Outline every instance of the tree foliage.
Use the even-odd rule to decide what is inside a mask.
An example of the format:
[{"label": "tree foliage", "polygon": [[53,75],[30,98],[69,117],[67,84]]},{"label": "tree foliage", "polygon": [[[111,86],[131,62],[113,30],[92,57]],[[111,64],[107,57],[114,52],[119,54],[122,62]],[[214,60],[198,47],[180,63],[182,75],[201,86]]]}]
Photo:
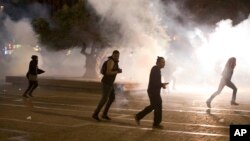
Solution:
[{"label": "tree foliage", "polygon": [[102,34],[100,28],[99,19],[92,8],[87,7],[85,2],[80,1],[71,7],[64,5],[62,9],[58,10],[52,17],[51,19],[37,18],[32,21],[32,24],[36,33],[39,35],[40,42],[46,46],[51,49],[58,50],[70,48],[76,46],[80,46],[84,47],[91,42],[98,42],[102,44],[107,44],[106,40]]},{"label": "tree foliage", "polygon": [[186,9],[193,15],[194,15],[192,19],[200,23],[207,24],[214,24],[223,19],[230,19],[232,20],[234,25],[237,24],[248,17],[250,13],[250,5],[249,0],[186,0],[185,3],[185,9]]}]

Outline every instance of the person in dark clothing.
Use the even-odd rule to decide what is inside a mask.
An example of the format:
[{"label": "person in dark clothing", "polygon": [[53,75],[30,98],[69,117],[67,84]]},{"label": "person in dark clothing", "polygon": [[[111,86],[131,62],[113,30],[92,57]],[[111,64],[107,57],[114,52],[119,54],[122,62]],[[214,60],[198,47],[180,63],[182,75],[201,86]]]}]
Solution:
[{"label": "person in dark clothing", "polygon": [[161,73],[160,69],[164,68],[165,64],[165,59],[162,57],[158,57],[156,63],[156,65],[152,67],[150,74],[148,88],[147,90],[150,101],[150,105],[146,107],[135,115],[135,119],[138,125],[140,124],[140,120],[149,113],[154,110],[154,117],[153,128],[163,128],[162,124],[161,126],[160,124],[162,120],[162,101],[160,93],[161,89],[162,88],[166,89],[166,85],[169,83],[162,83],[161,78]]},{"label": "person in dark clothing", "polygon": [[235,102],[236,98],[237,88],[233,82],[231,80],[234,70],[234,69],[236,65],[236,58],[234,57],[230,57],[232,58],[229,58],[222,73],[222,78],[221,78],[219,86],[217,91],[213,93],[210,97],[206,102],[207,105],[210,109],[211,107],[211,103],[214,98],[218,95],[220,94],[224,87],[224,86],[228,86],[229,88],[233,89],[233,92],[231,101],[231,105],[239,105],[239,104]]},{"label": "person in dark clothing", "polygon": [[38,85],[37,75],[46,72],[43,70],[38,68],[38,56],[34,55],[32,55],[31,59],[32,59],[29,64],[29,68],[27,73],[26,76],[29,82],[28,88],[26,90],[23,94],[22,96],[27,98],[28,97],[27,94],[31,97],[33,97],[32,93]]},{"label": "person in dark clothing", "polygon": [[104,105],[106,104],[105,108],[102,115],[102,118],[107,120],[111,120],[112,119],[108,116],[108,112],[111,105],[115,99],[114,83],[116,76],[118,73],[122,73],[122,69],[120,69],[118,64],[119,60],[119,56],[120,54],[118,50],[114,50],[112,54],[112,56],[108,57],[106,69],[106,72],[105,72],[101,81],[102,83],[102,96],[92,116],[95,120],[100,121],[98,115]]}]

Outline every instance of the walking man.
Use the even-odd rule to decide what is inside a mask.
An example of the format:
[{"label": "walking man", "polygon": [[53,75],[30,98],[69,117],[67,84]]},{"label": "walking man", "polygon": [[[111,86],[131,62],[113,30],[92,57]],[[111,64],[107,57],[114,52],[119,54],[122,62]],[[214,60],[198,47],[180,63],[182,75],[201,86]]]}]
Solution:
[{"label": "walking man", "polygon": [[165,89],[168,83],[162,83],[161,78],[161,73],[160,69],[164,68],[165,64],[165,59],[162,57],[158,57],[156,63],[156,65],[152,67],[150,74],[148,88],[147,90],[150,101],[150,105],[146,107],[141,111],[135,115],[135,120],[139,126],[141,119],[152,111],[154,110],[154,115],[153,128],[157,128],[161,129],[164,127],[161,125],[160,124],[162,120],[162,101],[160,93],[162,87],[163,88]]},{"label": "walking man", "polygon": [[114,50],[112,54],[112,56],[108,57],[108,59],[104,64],[103,68],[102,69],[103,77],[101,81],[102,83],[102,96],[92,116],[95,120],[100,121],[99,117],[98,115],[104,105],[106,104],[106,105],[101,117],[104,119],[108,120],[112,120],[111,119],[108,115],[108,112],[111,105],[115,99],[114,85],[113,85],[117,74],[120,73],[122,73],[122,70],[120,69],[118,64],[119,60],[119,56],[120,54],[118,50]]}]

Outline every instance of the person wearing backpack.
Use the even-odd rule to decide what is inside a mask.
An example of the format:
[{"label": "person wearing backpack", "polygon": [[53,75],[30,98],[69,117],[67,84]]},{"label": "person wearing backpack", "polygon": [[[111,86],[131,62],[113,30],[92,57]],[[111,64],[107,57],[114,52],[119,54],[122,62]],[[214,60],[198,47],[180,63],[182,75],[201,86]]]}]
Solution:
[{"label": "person wearing backpack", "polygon": [[107,58],[109,59],[105,62],[104,63],[101,69],[101,74],[102,72],[103,76],[101,80],[102,84],[102,96],[93,114],[92,113],[92,118],[93,118],[98,121],[100,121],[99,114],[99,113],[104,105],[106,104],[106,105],[101,117],[104,119],[108,120],[112,120],[111,119],[108,115],[108,112],[111,105],[115,99],[114,87],[114,83],[116,76],[118,73],[122,73],[122,69],[120,69],[118,64],[119,62],[119,56],[120,54],[118,50],[114,50],[112,54],[113,55]]}]

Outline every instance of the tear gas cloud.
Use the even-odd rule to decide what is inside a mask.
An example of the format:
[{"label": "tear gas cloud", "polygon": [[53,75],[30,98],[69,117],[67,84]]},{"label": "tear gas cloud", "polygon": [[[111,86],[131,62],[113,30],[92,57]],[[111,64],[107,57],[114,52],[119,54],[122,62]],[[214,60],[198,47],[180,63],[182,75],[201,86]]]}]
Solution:
[{"label": "tear gas cloud", "polygon": [[[16,40],[12,41],[21,45],[21,47],[15,49],[11,55],[5,55],[1,62],[1,79],[8,75],[18,75],[23,76],[27,73],[29,63],[32,55],[38,55],[39,59],[38,67],[45,70],[47,72],[42,76],[67,76],[80,77],[84,74],[85,70],[84,66],[85,64],[85,56],[82,55],[79,48],[72,49],[70,50],[66,50],[55,52],[48,51],[43,47],[38,44],[38,40],[36,35],[33,30],[29,19],[23,19],[17,22],[15,22],[8,18],[5,18],[4,24],[7,30],[11,35],[12,38]],[[39,46],[43,49],[39,52],[35,51],[35,47],[39,47]]]},{"label": "tear gas cloud", "polygon": [[123,0],[119,1],[115,0],[108,0],[104,2],[106,3],[101,3],[97,0],[89,0],[90,4],[94,7],[98,14],[104,18],[117,23],[120,25],[119,33],[121,33],[122,37],[114,41],[115,48],[118,47],[121,53],[120,58],[120,65],[123,70],[123,72],[118,79],[126,81],[141,82],[146,82],[148,79],[148,75],[151,67],[155,64],[157,56],[165,56],[168,46],[168,36],[161,22],[161,13],[157,10],[163,9],[161,2],[157,0],[152,2],[143,0],[129,1]]},{"label": "tear gas cloud", "polygon": [[[145,86],[148,82],[149,73],[151,68],[155,64],[157,56],[163,56],[166,60],[166,67],[161,71],[165,81],[172,81],[166,77],[168,68],[172,68],[170,64],[174,64],[176,68],[174,72],[176,79],[176,88],[191,87],[198,84],[201,88],[210,87],[216,89],[220,79],[222,70],[228,58],[233,56],[237,58],[237,64],[232,81],[239,87],[249,83],[249,68],[248,49],[247,42],[250,36],[250,18],[249,18],[237,25],[233,26],[231,20],[223,20],[217,23],[216,27],[206,27],[198,25],[187,19],[182,15],[183,11],[179,11],[178,4],[172,3],[167,5],[158,0],[151,1],[149,0],[134,0],[130,1],[124,0],[106,0],[105,3],[100,3],[99,0],[90,0],[88,1],[102,18],[108,20],[118,23],[120,25],[119,32],[122,37],[115,39],[112,43],[113,47],[106,50],[106,56],[111,55],[113,49],[117,49],[121,52],[120,59],[120,65],[124,72],[117,77],[118,81],[140,82]],[[14,53],[10,62],[6,62],[5,67],[10,75],[25,75],[31,55],[35,53],[39,55],[39,66],[47,72],[43,75],[54,76],[58,75],[63,76],[77,76],[81,77],[85,71],[85,56],[81,55],[79,49],[72,49],[71,55],[65,55],[68,51],[52,52],[48,52],[43,47],[41,52],[27,51],[38,44],[36,36],[32,30],[28,19],[17,22],[9,20],[5,21],[10,27],[7,29],[13,34],[13,38],[15,38],[16,42],[28,45],[23,51],[19,51]],[[176,19],[176,17],[182,17],[185,22],[181,24]]]},{"label": "tear gas cloud", "polygon": [[[237,58],[237,66],[233,78],[236,84],[247,84],[249,80],[246,76],[249,76],[248,66],[249,60],[247,55],[248,51],[247,42],[250,36],[249,31],[250,31],[249,18],[237,25],[233,27],[231,20],[223,20],[217,23],[216,27],[205,27],[188,20],[184,15],[185,11],[180,11],[181,8],[176,3],[172,3],[165,5],[159,0],[154,1],[142,0],[133,1],[119,0],[107,0],[105,4],[97,2],[99,0],[89,0],[90,3],[102,17],[118,23],[121,25],[120,32],[123,37],[116,41],[120,48],[121,52],[120,64],[124,70],[122,76],[117,78],[131,81],[144,82],[148,83],[148,77],[150,69],[154,64],[157,56],[162,56],[167,59],[166,68],[162,70],[164,78],[164,71],[169,68],[168,63],[175,64],[176,69],[174,73],[177,81],[177,87],[182,84],[191,87],[188,85],[201,85],[207,87],[211,86],[217,88],[214,84],[219,82],[222,70],[228,58],[233,56]],[[177,17],[181,17],[185,23],[180,23]],[[172,80],[165,79],[165,81],[170,81]]]}]

